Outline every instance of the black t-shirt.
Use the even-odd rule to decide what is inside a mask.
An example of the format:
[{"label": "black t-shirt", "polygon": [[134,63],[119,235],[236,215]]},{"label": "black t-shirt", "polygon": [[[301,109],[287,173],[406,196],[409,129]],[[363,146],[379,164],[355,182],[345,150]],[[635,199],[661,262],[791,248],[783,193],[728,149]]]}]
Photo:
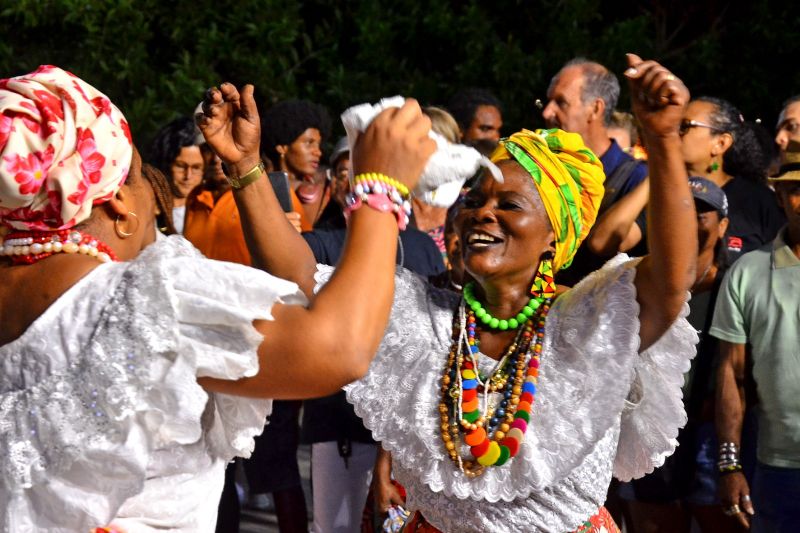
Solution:
[{"label": "black t-shirt", "polygon": [[[308,443],[336,441],[340,443],[340,454],[346,454],[345,442],[373,442],[371,435],[346,399],[343,390],[333,395],[305,402],[301,434],[302,441]],[[445,269],[441,253],[435,243],[426,233],[411,227],[401,232],[396,263],[424,277],[432,277],[443,273]],[[337,263],[342,253],[346,235],[346,229],[318,230],[302,234],[311,248],[318,263],[333,265]]]},{"label": "black t-shirt", "polygon": [[731,263],[737,259],[743,254],[756,249],[773,240],[779,230],[786,222],[784,214],[778,205],[774,192],[764,185],[752,182],[743,178],[734,178],[722,187],[727,197],[729,206],[729,225],[727,233],[727,250],[729,259]]},{"label": "black t-shirt", "polygon": [[[398,247],[396,263],[424,277],[429,277],[441,274],[445,269],[441,253],[436,245],[429,235],[419,230],[412,228],[399,232],[400,242]],[[306,232],[302,234],[312,251],[318,264],[336,265],[341,257],[346,236],[346,228],[326,230],[317,230]]]}]

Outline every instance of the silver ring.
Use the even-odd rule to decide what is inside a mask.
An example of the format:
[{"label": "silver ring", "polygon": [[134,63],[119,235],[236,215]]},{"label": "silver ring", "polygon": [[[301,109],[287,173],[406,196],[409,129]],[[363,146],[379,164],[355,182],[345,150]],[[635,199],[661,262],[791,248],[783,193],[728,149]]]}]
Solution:
[{"label": "silver ring", "polygon": [[745,494],[747,495],[743,495],[742,498],[743,501],[751,501],[751,498],[749,494]]}]

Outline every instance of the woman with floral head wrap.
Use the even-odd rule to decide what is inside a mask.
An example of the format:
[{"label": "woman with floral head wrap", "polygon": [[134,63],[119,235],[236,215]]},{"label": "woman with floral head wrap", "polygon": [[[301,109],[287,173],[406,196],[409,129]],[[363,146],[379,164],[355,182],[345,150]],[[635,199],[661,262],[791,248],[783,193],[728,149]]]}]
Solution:
[{"label": "woman with floral head wrap", "polygon": [[[123,115],[102,93],[68,72],[48,65],[28,75],[0,80],[0,264],[0,484],[0,527],[3,531],[86,532],[93,528],[131,533],[156,531],[213,532],[225,465],[236,455],[248,456],[269,412],[272,398],[298,398],[329,394],[365,372],[385,327],[391,301],[398,222],[395,214],[367,208],[353,213],[348,243],[337,278],[315,296],[308,282],[300,286],[244,266],[204,259],[182,236],[156,237],[154,189],[142,176],[142,165]],[[250,85],[241,94],[228,84],[209,92],[200,125],[227,166],[249,237],[262,230],[249,222],[255,212],[295,262],[311,252],[282,213],[259,162],[259,120]],[[355,144],[353,164],[357,172],[385,173],[412,188],[436,145],[428,136],[430,122],[411,100],[402,108],[383,112]],[[301,272],[258,248],[258,236],[250,252],[274,271]]]},{"label": "woman with floral head wrap", "polygon": [[[663,66],[630,55],[629,77],[636,114],[644,126],[651,164],[651,256],[634,261],[620,256],[558,298],[552,275],[568,265],[594,221],[601,200],[604,176],[599,161],[577,135],[555,130],[521,131],[502,141],[492,157],[502,173],[502,183],[487,175],[469,192],[456,219],[468,280],[461,295],[436,289],[406,271],[397,273],[394,307],[384,339],[366,377],[344,388],[358,415],[391,455],[394,476],[407,489],[407,508],[414,513],[407,531],[510,532],[527,531],[619,531],[602,506],[612,474],[622,479],[642,476],[674,451],[676,433],[685,420],[680,390],[697,336],[684,318],[686,294],[693,280],[695,243],[693,203],[680,153],[679,124],[689,91]],[[375,476],[386,476],[386,469],[378,469]],[[673,225],[689,229],[673,233]]]}]

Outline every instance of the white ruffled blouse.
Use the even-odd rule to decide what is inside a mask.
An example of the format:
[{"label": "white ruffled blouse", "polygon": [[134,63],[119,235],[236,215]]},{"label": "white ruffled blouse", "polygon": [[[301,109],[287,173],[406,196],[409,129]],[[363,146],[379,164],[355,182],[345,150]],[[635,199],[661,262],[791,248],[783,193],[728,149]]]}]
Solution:
[{"label": "white ruffled blouse", "polygon": [[[440,383],[451,341],[453,313],[458,308],[459,296],[433,288],[408,270],[397,272],[395,301],[384,340],[366,377],[345,389],[354,409],[384,448],[392,452],[394,474],[408,491],[408,508],[420,511],[430,523],[445,532],[507,532],[532,531],[565,532],[576,529],[603,505],[612,474],[623,481],[642,476],[657,467],[674,451],[678,430],[686,422],[680,386],[694,354],[697,335],[685,319],[689,306],[656,344],[639,354],[639,311],[634,285],[635,263],[622,254],[555,301],[547,319],[536,398],[524,442],[518,455],[502,467],[488,467],[480,478],[469,479],[457,469],[443,449],[439,426]],[[318,285],[330,277],[330,268],[318,267]]]},{"label": "white ruffled blouse", "polygon": [[159,240],[130,262],[100,265],[60,297],[20,338],[0,347],[0,528],[9,532],[88,532],[90,528],[112,524],[128,532],[213,532],[225,466],[234,456],[250,456],[254,436],[262,431],[272,402],[205,393],[195,379],[203,376],[235,380],[258,372],[257,347],[263,338],[252,326],[253,319],[271,319],[270,308],[276,302],[304,304],[306,300],[296,285],[240,265],[204,259],[185,239],[176,236]]}]

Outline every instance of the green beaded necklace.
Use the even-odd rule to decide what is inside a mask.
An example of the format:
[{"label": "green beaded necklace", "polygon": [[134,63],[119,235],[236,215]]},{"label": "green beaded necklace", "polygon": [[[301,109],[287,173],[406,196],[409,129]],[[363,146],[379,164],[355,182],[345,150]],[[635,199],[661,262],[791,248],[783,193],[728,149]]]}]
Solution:
[{"label": "green beaded necklace", "polygon": [[503,331],[510,329],[515,329],[526,322],[536,311],[545,300],[544,295],[534,295],[516,316],[506,319],[499,319],[491,315],[475,297],[474,290],[474,282],[467,283],[463,290],[463,294],[465,301],[474,313],[476,318],[482,322],[482,324],[492,329],[497,329]]}]

